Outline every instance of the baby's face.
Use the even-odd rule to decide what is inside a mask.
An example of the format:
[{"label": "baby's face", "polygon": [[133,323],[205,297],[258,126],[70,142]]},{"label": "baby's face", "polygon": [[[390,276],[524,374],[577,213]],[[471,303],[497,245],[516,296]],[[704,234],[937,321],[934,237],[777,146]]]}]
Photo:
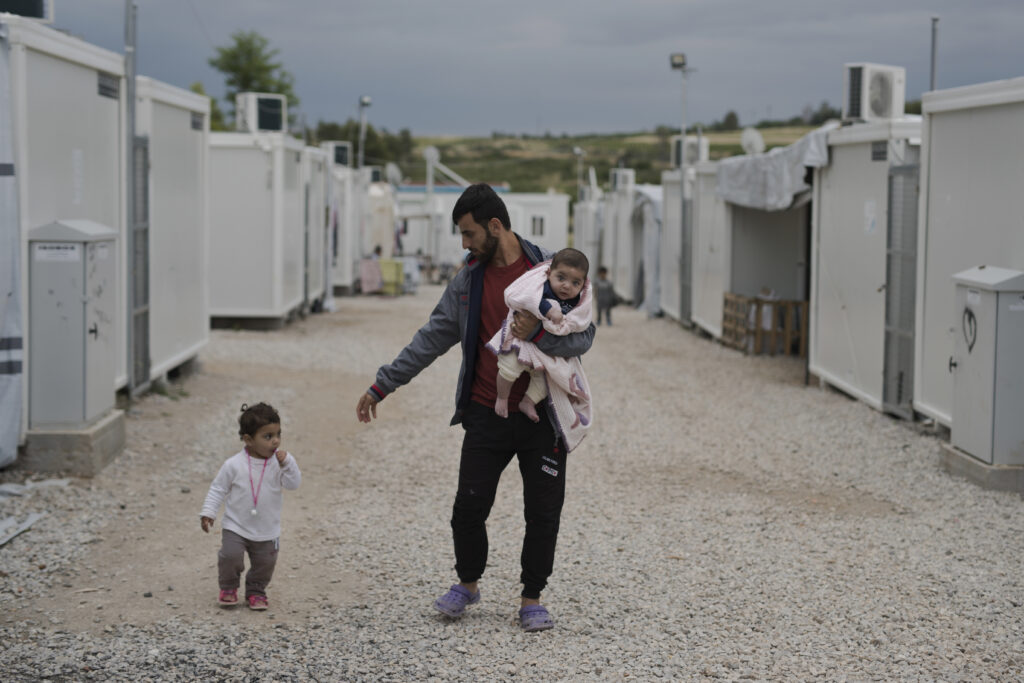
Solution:
[{"label": "baby's face", "polygon": [[248,453],[253,457],[263,459],[267,459],[274,455],[281,443],[281,426],[277,423],[273,423],[262,426],[254,435],[244,435],[243,440],[247,448]]},{"label": "baby's face", "polygon": [[558,297],[563,300],[571,299],[577,296],[580,292],[586,280],[586,276],[580,269],[563,264],[559,265],[551,269],[549,275],[549,282],[553,290]]}]

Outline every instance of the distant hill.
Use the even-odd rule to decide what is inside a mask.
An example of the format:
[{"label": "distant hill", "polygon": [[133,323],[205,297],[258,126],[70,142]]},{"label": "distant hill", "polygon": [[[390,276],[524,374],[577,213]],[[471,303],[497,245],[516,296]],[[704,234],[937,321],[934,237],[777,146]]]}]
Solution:
[{"label": "distant hill", "polygon": [[[595,168],[599,183],[607,186],[610,168],[620,165],[635,169],[638,183],[661,184],[661,172],[669,168],[669,138],[649,132],[572,136],[518,136],[414,138],[415,148],[413,158],[421,161],[423,148],[433,144],[440,151],[442,162],[467,179],[475,182],[506,183],[516,192],[546,192],[550,187],[576,198],[577,162],[572,148],[579,147],[585,152],[583,170],[585,183],[591,165]],[[740,144],[741,130],[708,133],[711,160],[743,153]],[[810,131],[814,127],[761,128],[767,149],[792,143]],[[422,183],[425,179],[425,163],[403,164],[403,172],[412,183]]]}]

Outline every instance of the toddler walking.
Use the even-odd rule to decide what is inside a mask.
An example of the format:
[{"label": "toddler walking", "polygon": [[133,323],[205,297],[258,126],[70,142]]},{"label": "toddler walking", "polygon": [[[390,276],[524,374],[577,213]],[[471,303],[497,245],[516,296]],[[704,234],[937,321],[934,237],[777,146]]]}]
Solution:
[{"label": "toddler walking", "polygon": [[218,555],[219,605],[235,606],[246,552],[249,556],[250,566],[245,579],[245,597],[250,610],[265,610],[268,606],[266,588],[272,577],[278,556],[283,489],[296,490],[301,482],[301,473],[294,457],[280,448],[281,428],[279,415],[273,407],[262,402],[252,406],[243,404],[239,420],[239,435],[246,446],[223,464],[211,485],[202,508],[200,521],[204,533],[209,531],[223,502],[224,508],[222,527],[222,545]]}]

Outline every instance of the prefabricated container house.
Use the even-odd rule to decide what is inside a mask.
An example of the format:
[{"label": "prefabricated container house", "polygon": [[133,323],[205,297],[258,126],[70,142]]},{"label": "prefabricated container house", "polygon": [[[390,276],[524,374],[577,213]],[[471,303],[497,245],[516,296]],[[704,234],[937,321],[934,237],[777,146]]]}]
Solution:
[{"label": "prefabricated container house", "polygon": [[358,239],[355,186],[356,174],[352,167],[351,143],[342,141],[328,141],[320,143],[328,158],[327,199],[329,206],[328,231],[330,280],[334,293],[351,294],[354,290],[357,270],[356,265],[361,254]]},{"label": "prefabricated container house", "polygon": [[[465,188],[446,185],[433,188],[433,206],[428,206],[428,192],[423,186],[402,186],[395,195],[397,217],[402,233],[402,254],[415,255],[419,250],[435,264],[454,266],[462,262],[466,253],[462,246],[462,239],[452,220],[452,210]],[[498,193],[506,205],[512,229],[526,239],[552,251],[568,246],[568,195],[553,192],[541,193],[524,193],[506,192],[499,189]]]},{"label": "prefabricated container house", "polygon": [[146,234],[148,244],[148,328],[137,326],[134,340],[136,381],[155,379],[197,355],[209,338],[207,250],[208,228],[207,202],[209,114],[209,98],[141,76],[136,79],[136,142],[137,177],[145,179],[136,190],[137,235]]},{"label": "prefabricated container house", "polygon": [[583,252],[588,258],[591,265],[592,275],[596,277],[597,268],[604,265],[604,250],[602,245],[603,217],[602,209],[603,205],[601,189],[594,184],[585,186],[582,190],[582,197],[573,206],[573,246]]},{"label": "prefabricated container house", "polygon": [[[717,162],[701,162],[694,167],[693,196],[691,212],[692,276],[689,289],[691,296],[690,318],[692,323],[715,338],[722,337],[723,298],[725,293],[732,291],[732,272],[731,255],[732,237],[731,222],[732,218],[731,207],[717,192]],[[667,209],[677,203],[673,200],[670,205],[667,201]]]},{"label": "prefabricated container house", "polygon": [[1024,172],[1024,78],[1017,78],[925,93],[922,102],[923,115],[920,183],[913,400],[915,410],[947,426],[952,423],[955,340],[963,331],[961,311],[954,310],[955,273],[985,265],[1024,271],[1024,226],[1021,219]]},{"label": "prefabricated container house", "polygon": [[[209,268],[210,288],[209,311],[211,317],[261,320],[268,323],[281,322],[303,305],[305,267],[302,170],[303,142],[286,134],[287,115],[286,110],[266,104],[279,97],[244,93],[239,95],[238,119],[241,126],[256,111],[267,112],[267,119],[258,122],[256,130],[210,133],[210,217]],[[241,106],[241,102],[254,100],[258,103]]]},{"label": "prefabricated container house", "polygon": [[914,304],[917,219],[917,183],[921,128],[920,116],[852,124],[828,133],[830,163],[815,170],[812,231],[810,335],[808,367],[821,379],[877,409],[912,418]]},{"label": "prefabricated container house", "polygon": [[329,269],[327,260],[329,247],[328,242],[329,236],[327,231],[328,211],[327,193],[328,189],[328,153],[320,148],[306,146],[302,155],[303,223],[305,248],[304,307],[315,312],[321,310],[326,294],[327,280]]},{"label": "prefabricated container house", "polygon": [[[0,13],[0,84],[0,122],[6,121],[7,130],[0,129],[0,137],[7,136],[10,158],[0,158],[0,175],[16,186],[16,211],[11,204],[0,209],[0,232],[6,233],[11,244],[18,244],[17,257],[4,260],[18,300],[18,310],[6,302],[2,309],[5,347],[21,350],[21,358],[8,367],[28,368],[33,342],[26,322],[29,318],[29,236],[32,230],[61,219],[85,219],[113,229],[118,235],[115,251],[119,284],[113,332],[117,359],[126,358],[126,302],[124,168],[124,126],[125,114],[123,57],[32,21]],[[20,415],[20,427],[15,430],[19,443],[24,440],[28,422],[28,380],[5,386],[3,411],[9,415]],[[117,383],[124,383],[123,361],[118,361],[122,371],[109,379],[112,394]],[[20,322],[13,335],[9,326],[17,312]],[[13,432],[4,430],[5,441]]]}]

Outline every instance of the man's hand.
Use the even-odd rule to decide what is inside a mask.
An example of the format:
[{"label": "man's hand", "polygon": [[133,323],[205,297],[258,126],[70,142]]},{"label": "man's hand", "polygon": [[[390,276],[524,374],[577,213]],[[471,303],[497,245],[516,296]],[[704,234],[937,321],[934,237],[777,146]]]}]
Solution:
[{"label": "man's hand", "polygon": [[370,393],[363,393],[361,396],[357,405],[357,417],[360,422],[368,423],[377,417],[376,408],[378,402]]},{"label": "man's hand", "polygon": [[511,332],[513,336],[521,340],[526,340],[531,336],[536,327],[539,322],[539,318],[526,311],[513,311],[513,322],[511,328]]},{"label": "man's hand", "polygon": [[201,527],[204,532],[209,533],[210,528],[213,526],[214,520],[211,518],[205,516],[201,516]]}]

